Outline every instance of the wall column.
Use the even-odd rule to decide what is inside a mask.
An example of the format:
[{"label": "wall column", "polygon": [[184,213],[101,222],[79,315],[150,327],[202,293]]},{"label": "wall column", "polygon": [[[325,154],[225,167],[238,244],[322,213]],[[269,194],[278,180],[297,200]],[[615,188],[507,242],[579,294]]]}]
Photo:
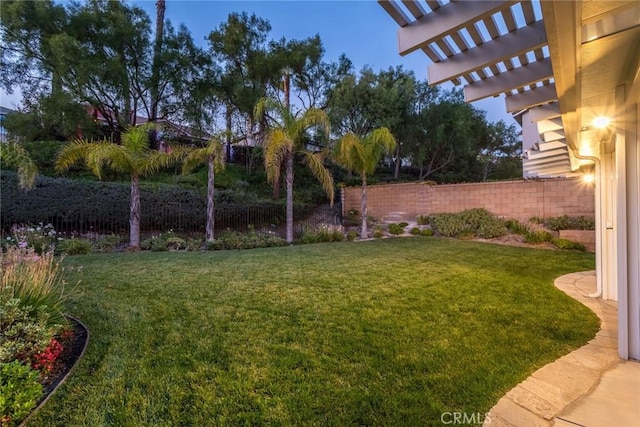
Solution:
[{"label": "wall column", "polygon": [[625,84],[616,88],[616,169],[617,173],[616,192],[617,201],[616,246],[618,293],[618,344],[619,354],[622,359],[633,359],[640,360],[640,152],[638,136],[640,132],[640,112],[637,103],[626,103]]}]

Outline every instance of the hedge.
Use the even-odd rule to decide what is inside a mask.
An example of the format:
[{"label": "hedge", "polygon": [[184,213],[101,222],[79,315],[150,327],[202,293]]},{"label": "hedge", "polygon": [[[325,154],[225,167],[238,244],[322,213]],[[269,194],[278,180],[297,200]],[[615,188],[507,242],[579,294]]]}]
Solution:
[{"label": "hedge", "polygon": [[[25,191],[18,188],[17,174],[3,170],[0,174],[2,208],[0,216],[2,229],[7,230],[14,224],[52,223],[57,231],[85,233],[91,231],[106,233],[127,234],[129,225],[130,184],[126,183],[84,181],[38,176],[33,190]],[[206,204],[205,191],[165,184],[141,183],[141,231],[168,231],[203,232],[205,226]],[[216,205],[216,228],[246,229],[249,224],[257,227],[282,224],[286,216],[283,203],[265,201],[245,204],[218,201]],[[309,213],[309,207],[301,205],[295,208],[295,218],[301,218]]]}]

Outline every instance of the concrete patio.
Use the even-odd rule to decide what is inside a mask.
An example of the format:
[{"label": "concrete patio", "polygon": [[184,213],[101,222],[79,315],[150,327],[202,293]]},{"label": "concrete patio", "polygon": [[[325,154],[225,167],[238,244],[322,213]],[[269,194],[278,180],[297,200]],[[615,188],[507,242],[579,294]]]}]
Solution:
[{"label": "concrete patio", "polygon": [[596,280],[595,271],[569,274],[555,279],[555,285],[567,294],[590,308],[601,319],[601,328],[594,338],[584,346],[534,372],[531,376],[508,392],[491,410],[485,422],[485,426],[510,426],[527,427],[531,426],[636,427],[640,426],[640,363],[620,360],[617,349],[617,303],[587,296],[596,291]]}]

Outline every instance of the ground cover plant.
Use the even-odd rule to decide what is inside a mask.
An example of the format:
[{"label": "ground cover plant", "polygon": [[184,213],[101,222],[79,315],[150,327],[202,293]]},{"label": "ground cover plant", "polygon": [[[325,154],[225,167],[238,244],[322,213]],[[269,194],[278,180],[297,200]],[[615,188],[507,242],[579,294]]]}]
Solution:
[{"label": "ground cover plant", "polygon": [[509,247],[465,241],[415,238],[316,244],[241,251],[207,252],[147,252],[75,256],[64,259],[73,280],[81,281],[68,307],[71,314],[80,317],[92,331],[87,353],[70,379],[31,420],[29,426],[163,425],[438,425],[443,412],[485,413],[507,391],[538,368],[592,339],[600,323],[593,313],[552,286],[553,278],[569,272],[594,269],[593,254]]}]

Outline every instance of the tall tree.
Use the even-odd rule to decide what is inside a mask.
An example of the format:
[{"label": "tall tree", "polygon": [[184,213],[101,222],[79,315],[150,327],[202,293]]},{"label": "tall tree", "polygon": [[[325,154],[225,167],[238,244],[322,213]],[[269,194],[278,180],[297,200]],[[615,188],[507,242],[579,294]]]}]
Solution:
[{"label": "tall tree", "polygon": [[312,152],[306,149],[305,144],[307,133],[311,128],[320,127],[326,136],[330,133],[329,119],[326,113],[320,109],[310,108],[300,115],[294,115],[282,104],[270,98],[262,98],[256,105],[254,112],[256,119],[267,117],[270,122],[270,126],[265,136],[264,158],[268,181],[272,183],[280,179],[281,166],[284,162],[286,193],[286,241],[292,243],[294,238],[293,229],[293,207],[294,157],[296,153],[303,155],[305,163],[323,187],[332,205],[334,198],[334,188],[332,175],[324,164],[325,152]]},{"label": "tall tree", "polygon": [[358,136],[354,133],[350,132],[341,138],[338,143],[336,158],[339,164],[350,170],[354,170],[360,175],[362,183],[361,208],[361,230],[360,235],[362,239],[368,238],[367,223],[368,218],[367,207],[367,176],[373,173],[379,161],[384,154],[393,152],[396,145],[395,139],[389,130],[383,127],[374,130],[363,137]]},{"label": "tall tree", "polygon": [[106,140],[96,143],[92,143],[86,140],[77,140],[65,146],[60,152],[56,160],[56,170],[62,172],[78,162],[84,162],[99,179],[105,166],[117,172],[130,174],[131,184],[130,217],[130,248],[134,250],[139,249],[140,241],[140,220],[141,216],[140,195],[140,178],[152,175],[176,162],[180,155],[177,150],[170,154],[150,149],[149,142],[149,130],[147,126],[130,127],[122,136],[122,144],[114,144]]},{"label": "tall tree", "polygon": [[419,168],[419,179],[422,180],[444,170],[464,158],[473,157],[472,153],[477,145],[477,135],[479,115],[475,109],[464,101],[461,91],[455,90],[441,92],[436,100],[417,115],[413,124],[416,135],[416,141],[413,145],[410,153],[413,165]]},{"label": "tall tree", "polygon": [[225,163],[225,159],[223,146],[225,142],[225,135],[221,134],[216,134],[207,143],[205,147],[192,149],[188,150],[184,161],[182,170],[183,174],[189,173],[197,166],[206,161],[208,172],[207,193],[206,238],[207,242],[213,242],[215,238],[214,232],[215,226],[215,203],[214,199],[215,193],[215,175],[216,171],[223,170]]},{"label": "tall tree", "polygon": [[[514,125],[507,126],[505,122],[501,120],[495,123],[486,123],[484,129],[483,136],[480,141],[479,151],[477,157],[482,167],[482,182],[487,181],[491,174],[499,168],[502,163],[506,163],[510,159],[515,158],[520,164],[520,159],[521,143]],[[517,175],[521,176],[521,172]]]},{"label": "tall tree", "polygon": [[[227,107],[229,118],[226,123],[231,124],[231,115],[236,112],[242,115],[241,121],[245,124],[244,134],[247,139],[252,138],[253,128],[253,109],[258,100],[266,96],[266,88],[267,82],[272,76],[272,68],[267,58],[268,47],[267,43],[268,35],[271,29],[269,22],[254,15],[249,16],[246,12],[230,14],[225,22],[208,35],[209,52],[220,63],[222,70],[219,87],[220,96]],[[225,130],[230,133],[231,128]]]},{"label": "tall tree", "polygon": [[[156,0],[156,19],[155,36],[153,50],[153,59],[150,86],[151,93],[149,122],[156,123],[158,116],[158,109],[160,98],[160,74],[162,49],[164,34],[164,19],[166,8],[166,4],[165,0]],[[152,131],[152,140],[151,142],[152,148],[157,148],[156,133]]]},{"label": "tall tree", "polygon": [[[2,83],[6,88],[17,87],[32,100],[40,99],[45,95],[55,100],[59,117],[67,113],[58,106],[66,102],[90,105],[115,135],[136,122],[137,112],[145,111],[152,120],[183,115],[184,104],[199,98],[191,91],[198,87],[197,82],[210,77],[205,71],[211,66],[210,58],[195,45],[186,27],[182,26],[176,31],[169,24],[157,29],[156,39],[160,44],[152,42],[151,22],[147,14],[139,7],[118,1],[89,0],[85,2],[71,2],[56,6],[50,1],[35,2],[7,1],[1,3],[3,18],[0,22],[3,40],[2,55]],[[57,96],[61,92],[67,93],[69,99]]]}]

